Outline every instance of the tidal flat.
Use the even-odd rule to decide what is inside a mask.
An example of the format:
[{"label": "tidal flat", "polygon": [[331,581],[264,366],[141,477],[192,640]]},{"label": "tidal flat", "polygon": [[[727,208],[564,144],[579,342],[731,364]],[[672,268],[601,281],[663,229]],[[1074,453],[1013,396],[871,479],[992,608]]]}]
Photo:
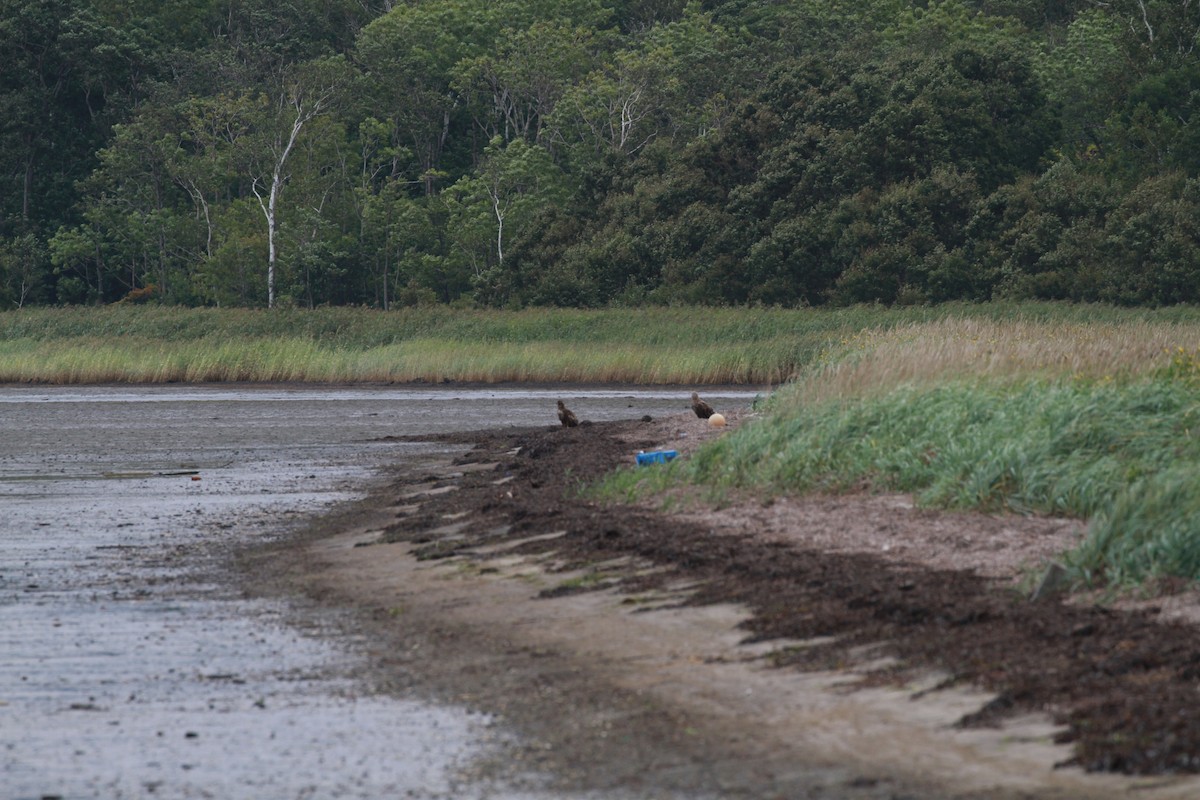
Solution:
[{"label": "tidal flat", "polygon": [[[285,537],[304,521],[362,495],[397,461],[421,457],[439,445],[398,442],[395,435],[517,424],[555,424],[554,401],[564,393],[551,387],[457,387],[413,388],[160,386],[156,387],[11,387],[0,389],[0,653],[0,783],[13,798],[228,797],[281,796],[515,798],[532,796],[513,790],[467,786],[462,772],[508,734],[469,709],[380,693],[362,678],[362,644],[343,637],[336,613],[304,607],[302,600],[249,599],[229,572],[232,557],[245,546]],[[565,395],[587,420],[660,413],[685,407],[687,395],[677,391],[574,387]]]}]

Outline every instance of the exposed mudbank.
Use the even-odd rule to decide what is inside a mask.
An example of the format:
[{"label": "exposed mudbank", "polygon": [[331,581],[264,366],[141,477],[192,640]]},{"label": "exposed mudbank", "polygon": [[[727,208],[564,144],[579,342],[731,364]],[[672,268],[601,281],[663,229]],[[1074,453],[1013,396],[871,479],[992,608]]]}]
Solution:
[{"label": "exposed mudbank", "polygon": [[[1200,717],[1191,701],[1197,687],[1195,629],[1147,610],[1122,611],[1050,601],[1033,604],[1013,588],[1013,575],[936,567],[828,547],[838,530],[877,523],[878,499],[813,499],[793,536],[729,524],[738,515],[601,505],[577,498],[576,486],[666,441],[694,441],[717,433],[682,415],[655,422],[617,422],[577,428],[539,428],[438,437],[473,448],[453,462],[410,470],[370,503],[369,521],[349,531],[327,519],[301,556],[276,551],[267,560],[292,560],[291,580],[330,602],[365,609],[379,643],[379,678],[465,701],[512,723],[528,742],[502,770],[531,765],[560,776],[561,788],[577,790],[711,792],[727,797],[809,796],[843,798],[928,797],[1118,797],[1136,788],[1144,797],[1193,797],[1200,786],[1188,775],[1200,768]],[[896,540],[920,537],[939,517],[896,504]],[[953,523],[996,530],[995,518],[958,514]]]}]

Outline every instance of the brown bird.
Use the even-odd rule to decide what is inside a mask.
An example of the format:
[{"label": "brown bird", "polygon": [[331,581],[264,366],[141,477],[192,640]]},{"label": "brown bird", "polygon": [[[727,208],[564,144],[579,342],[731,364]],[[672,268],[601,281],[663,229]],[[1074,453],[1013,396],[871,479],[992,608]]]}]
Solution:
[{"label": "brown bird", "polygon": [[714,409],[706,402],[700,399],[697,392],[692,392],[692,402],[691,407],[699,418],[706,419],[710,418],[714,414]]},{"label": "brown bird", "polygon": [[558,413],[558,417],[564,427],[573,427],[578,426],[579,422],[575,414],[566,407],[562,400],[557,401]]}]

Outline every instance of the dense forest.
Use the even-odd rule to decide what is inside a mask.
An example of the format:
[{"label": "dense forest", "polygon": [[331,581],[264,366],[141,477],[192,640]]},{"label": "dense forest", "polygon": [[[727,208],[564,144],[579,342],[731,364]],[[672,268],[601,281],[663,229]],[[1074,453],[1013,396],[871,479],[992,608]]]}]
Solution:
[{"label": "dense forest", "polygon": [[504,307],[681,304],[798,306],[1030,298],[1158,305],[1200,301],[1200,118],[1200,2],[1184,0],[219,0],[0,0],[0,307],[131,302],[226,306],[411,305],[439,303]]}]

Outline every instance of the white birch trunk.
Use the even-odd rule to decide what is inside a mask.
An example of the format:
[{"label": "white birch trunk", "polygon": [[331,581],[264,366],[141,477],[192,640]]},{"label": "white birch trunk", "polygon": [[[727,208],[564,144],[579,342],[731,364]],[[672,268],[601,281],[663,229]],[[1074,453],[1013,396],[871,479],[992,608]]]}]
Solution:
[{"label": "white birch trunk", "polygon": [[288,140],[281,149],[275,152],[270,190],[266,201],[258,191],[257,180],[252,184],[252,188],[263,212],[267,224],[268,242],[268,269],[267,273],[268,295],[268,308],[273,308],[275,303],[275,287],[277,256],[276,240],[277,224],[277,206],[285,176],[284,170],[289,156],[304,125],[317,111],[305,112],[301,104],[295,103],[296,114]]}]

